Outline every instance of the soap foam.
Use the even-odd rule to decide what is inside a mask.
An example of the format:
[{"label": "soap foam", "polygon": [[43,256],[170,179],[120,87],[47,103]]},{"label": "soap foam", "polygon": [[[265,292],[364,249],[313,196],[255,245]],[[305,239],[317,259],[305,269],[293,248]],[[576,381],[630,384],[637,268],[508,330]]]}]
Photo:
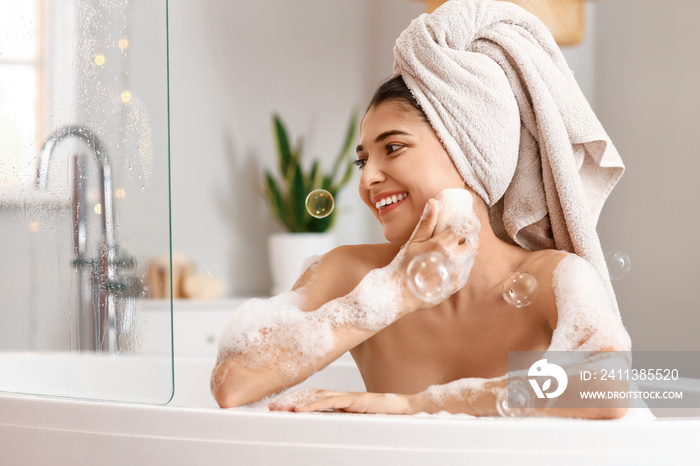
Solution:
[{"label": "soap foam", "polygon": [[439,233],[451,227],[455,233],[468,239],[473,238],[477,238],[481,229],[481,224],[474,209],[472,195],[468,190],[459,188],[454,188],[441,191],[435,198],[438,202],[440,210],[437,223],[435,229],[435,233]]},{"label": "soap foam", "polygon": [[234,357],[243,365],[253,370],[272,366],[289,382],[295,379],[300,369],[314,364],[333,350],[336,344],[335,329],[346,326],[373,331],[379,331],[393,322],[401,311],[402,303],[401,289],[394,275],[397,266],[393,263],[383,268],[370,271],[348,295],[332,300],[314,311],[303,312],[304,288],[314,285],[313,275],[306,287],[284,293],[269,299],[251,299],[242,304],[226,324],[219,339],[218,363]]},{"label": "soap foam", "polygon": [[[459,398],[466,403],[471,403],[476,400],[476,397],[486,391],[486,384],[501,380],[506,379],[506,375],[500,377],[487,379],[474,377],[459,379],[445,384],[429,386],[423,393],[429,400],[439,404],[444,404],[447,400]],[[497,394],[498,388],[488,389],[492,394]]]},{"label": "soap foam", "polygon": [[[590,371],[603,368],[618,369],[629,363],[617,353],[599,353],[603,349],[613,349],[617,351],[629,351],[631,347],[630,338],[616,314],[614,303],[595,270],[586,260],[572,254],[567,254],[557,265],[553,273],[552,287],[555,295],[558,317],[557,324],[547,351],[577,351],[577,355],[572,355],[574,363],[563,366],[569,376],[577,377],[583,364]],[[422,393],[436,403],[441,404],[450,399],[460,398],[467,403],[473,402],[477,396],[487,391],[486,384],[509,378],[515,379],[527,377],[527,371],[515,371],[500,377],[488,379],[478,378],[464,378],[445,384],[431,386]],[[491,393],[497,396],[500,389],[490,389]],[[591,352],[589,356],[582,356],[580,351]]]},{"label": "soap foam", "polygon": [[323,319],[314,319],[312,315],[301,310],[299,304],[302,298],[299,292],[294,291],[281,294],[268,300],[256,299],[249,300],[239,307],[224,328],[219,342],[219,361],[235,357],[244,365],[251,369],[259,369],[266,366],[275,366],[289,379],[294,378],[298,369],[297,362],[314,360],[320,355],[327,354],[334,346],[333,327]]},{"label": "soap foam", "polygon": [[312,388],[305,388],[294,391],[285,392],[270,402],[280,407],[293,407],[307,404],[316,401],[322,397],[318,395],[319,390]]},{"label": "soap foam", "polygon": [[598,275],[590,263],[584,259],[572,254],[567,254],[557,265],[553,273],[552,286],[555,295],[558,319],[548,351],[568,351],[572,350],[593,351],[609,348],[621,351],[629,350],[631,346],[630,338],[616,313],[613,299],[602,284]]},{"label": "soap foam", "polygon": [[459,237],[463,238],[468,247],[465,252],[458,252],[450,250],[443,251],[447,256],[452,275],[455,291],[464,287],[467,281],[475,261],[476,256],[480,248],[479,236],[481,229],[481,223],[474,209],[472,194],[465,189],[456,188],[442,190],[436,197],[439,205],[439,213],[435,230],[435,234],[441,233],[449,228]]},{"label": "soap foam", "polygon": [[394,266],[386,268],[371,270],[348,297],[349,304],[345,306],[345,312],[341,313],[335,312],[335,306],[324,305],[320,310],[326,318],[334,320],[337,325],[351,325],[358,328],[373,331],[378,331],[386,327],[396,319],[402,308],[401,289],[396,279],[392,278]]}]

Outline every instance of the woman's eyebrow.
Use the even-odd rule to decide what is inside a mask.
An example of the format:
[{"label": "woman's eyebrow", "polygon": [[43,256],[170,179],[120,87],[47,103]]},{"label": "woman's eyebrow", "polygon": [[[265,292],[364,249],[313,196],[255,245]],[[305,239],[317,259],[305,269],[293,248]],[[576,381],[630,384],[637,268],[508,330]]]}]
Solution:
[{"label": "woman's eyebrow", "polygon": [[377,136],[374,143],[378,143],[389,137],[397,135],[409,136],[410,134],[404,131],[398,130],[391,130],[384,132]]},{"label": "woman's eyebrow", "polygon": [[[400,130],[390,130],[382,133],[378,135],[375,139],[374,143],[380,143],[385,139],[389,137],[398,135],[405,136],[410,136],[410,133]],[[363,145],[358,145],[356,148],[356,152],[360,152],[364,151]]]}]

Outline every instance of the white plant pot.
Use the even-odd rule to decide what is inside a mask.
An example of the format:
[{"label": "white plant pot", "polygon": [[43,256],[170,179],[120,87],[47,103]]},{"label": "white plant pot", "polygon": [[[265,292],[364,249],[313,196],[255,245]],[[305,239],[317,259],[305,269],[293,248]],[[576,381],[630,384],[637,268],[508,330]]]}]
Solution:
[{"label": "white plant pot", "polygon": [[273,282],[271,290],[272,295],[276,295],[285,291],[289,291],[300,275],[302,268],[306,259],[316,255],[321,255],[331,250],[335,245],[333,235],[329,233],[276,233],[269,236],[268,241],[270,265]]}]

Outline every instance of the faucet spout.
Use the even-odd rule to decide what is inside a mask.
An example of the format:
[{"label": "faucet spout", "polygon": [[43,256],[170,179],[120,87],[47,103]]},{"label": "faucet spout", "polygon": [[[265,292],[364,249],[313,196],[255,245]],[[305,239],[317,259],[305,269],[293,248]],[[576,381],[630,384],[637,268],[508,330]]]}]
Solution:
[{"label": "faucet spout", "polygon": [[38,169],[37,182],[37,187],[42,190],[46,189],[47,185],[49,164],[50,159],[55,149],[61,141],[70,138],[77,138],[85,142],[91,149],[101,166],[104,159],[109,164],[108,158],[102,147],[101,142],[91,130],[83,126],[69,125],[58,129],[47,138],[42,148],[40,162]]},{"label": "faucet spout", "polygon": [[102,224],[102,242],[99,260],[94,263],[85,260],[86,238],[84,186],[80,179],[84,174],[81,159],[76,157],[74,173],[74,186],[73,201],[74,217],[75,261],[76,267],[83,267],[88,264],[93,266],[93,282],[92,287],[93,307],[95,318],[95,349],[98,351],[109,350],[111,341],[119,340],[113,333],[116,303],[116,298],[109,288],[117,280],[117,265],[112,190],[112,171],[109,157],[100,140],[89,128],[77,125],[70,125],[57,130],[47,138],[43,146],[37,172],[37,188],[44,191],[47,187],[50,160],[58,145],[66,139],[75,138],[87,144],[99,167],[100,199],[103,207]]},{"label": "faucet spout", "polygon": [[86,143],[91,150],[100,169],[101,201],[104,210],[103,223],[104,238],[107,248],[115,248],[114,226],[112,192],[112,175],[111,162],[107,152],[98,137],[87,127],[76,125],[68,125],[57,130],[47,138],[42,148],[37,177],[37,188],[44,191],[47,187],[50,160],[58,145],[65,139],[76,138]]}]

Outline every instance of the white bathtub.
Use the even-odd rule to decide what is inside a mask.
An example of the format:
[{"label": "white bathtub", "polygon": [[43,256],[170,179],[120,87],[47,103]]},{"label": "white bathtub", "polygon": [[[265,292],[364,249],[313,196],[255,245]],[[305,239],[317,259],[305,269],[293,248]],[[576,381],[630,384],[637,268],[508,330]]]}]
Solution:
[{"label": "white bathtub", "polygon": [[[652,421],[586,421],[582,420],[474,418],[462,416],[402,416],[325,413],[304,414],[271,412],[247,408],[219,410],[211,397],[207,386],[214,356],[187,357],[181,347],[175,361],[175,393],[168,405],[162,406],[0,394],[0,465],[155,465],[226,464],[231,465],[404,464],[547,464],[566,459],[566,464],[697,464],[699,457],[696,441],[700,432],[700,418],[657,419]],[[341,390],[363,390],[362,383],[351,359],[343,358],[302,385]],[[97,365],[89,358],[70,358],[60,354],[43,354],[32,358],[37,378],[62,364],[85,364],[90,370],[113,374],[124,366],[107,359]],[[0,373],[2,377],[13,377],[1,368],[12,367],[14,355],[0,355]],[[194,316],[176,315],[176,342],[179,323],[194,319],[201,323],[205,312]],[[158,360],[158,356],[142,357],[145,368]],[[226,316],[214,317],[217,326]]]}]

